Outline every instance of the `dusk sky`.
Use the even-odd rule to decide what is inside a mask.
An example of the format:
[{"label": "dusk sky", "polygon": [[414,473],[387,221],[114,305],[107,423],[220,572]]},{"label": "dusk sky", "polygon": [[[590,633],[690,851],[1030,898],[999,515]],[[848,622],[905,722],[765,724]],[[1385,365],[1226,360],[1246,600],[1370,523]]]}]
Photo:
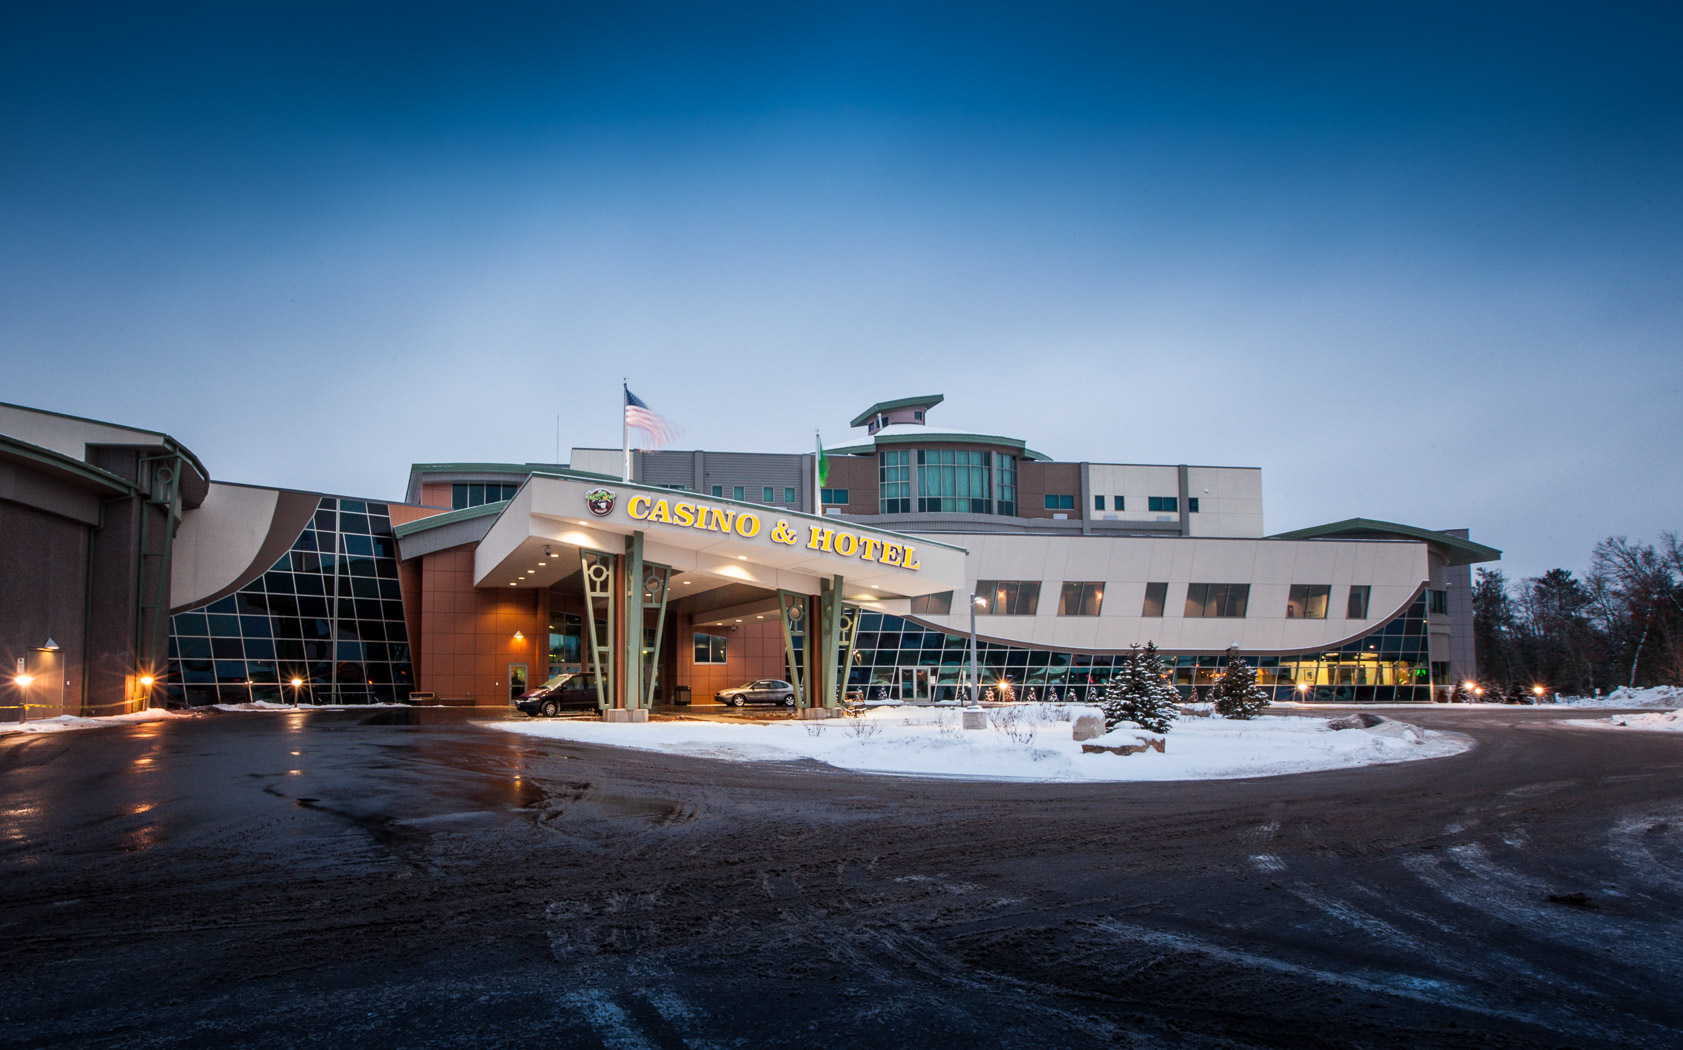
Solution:
[{"label": "dusk sky", "polygon": [[196,451],[216,479],[401,499],[411,461],[550,461],[560,414],[562,448],[619,444],[619,379],[683,431],[677,447],[790,452],[851,442],[847,419],[877,399],[943,392],[931,424],[1008,434],[1057,459],[1262,466],[1269,532],[1360,516],[1472,531],[1515,577],[1586,565],[1597,538],[1683,529],[1683,16],[1675,5],[913,5],[204,5],[6,4],[0,22],[0,400],[167,431]]}]

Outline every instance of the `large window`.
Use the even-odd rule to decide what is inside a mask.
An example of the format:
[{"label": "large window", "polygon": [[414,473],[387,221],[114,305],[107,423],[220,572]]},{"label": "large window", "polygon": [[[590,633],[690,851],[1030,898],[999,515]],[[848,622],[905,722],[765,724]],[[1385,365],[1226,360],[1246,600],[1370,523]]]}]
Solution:
[{"label": "large window", "polygon": [[826,505],[845,505],[849,503],[849,489],[843,488],[822,488],[821,493],[822,503]]},{"label": "large window", "polygon": [[1044,496],[1044,508],[1048,510],[1074,510],[1074,494],[1053,494],[1049,493]]},{"label": "large window", "polygon": [[1186,617],[1219,617],[1242,618],[1247,614],[1249,584],[1227,584],[1193,583],[1189,584],[1184,613]]},{"label": "large window", "polygon": [[983,581],[977,582],[977,610],[980,614],[1003,615],[1035,615],[1037,611],[1040,581]]},{"label": "large window", "polygon": [[1330,592],[1330,585],[1315,585],[1293,584],[1290,589],[1286,614],[1287,618],[1299,618],[1326,619]]},{"label": "large window", "polygon": [[1001,515],[1012,516],[1017,515],[1017,503],[1016,499],[1017,483],[1016,456],[1001,453],[994,456],[994,469],[996,513]]},{"label": "large window", "polygon": [[1371,587],[1367,585],[1353,585],[1350,590],[1347,606],[1347,619],[1367,619]]},{"label": "large window", "polygon": [[462,509],[511,500],[519,488],[519,484],[453,483],[452,488],[452,509]]},{"label": "large window", "polygon": [[897,513],[910,513],[912,508],[911,493],[911,453],[907,450],[890,450],[879,452],[879,512],[884,514]]},{"label": "large window", "polygon": [[1058,616],[1100,616],[1104,586],[1103,582],[1065,582],[1062,587],[1058,611]]},{"label": "large window", "polygon": [[990,480],[990,454],[985,451],[943,449],[939,450],[918,450],[916,454],[918,469],[918,509],[922,512],[949,512],[986,514],[992,512]]},{"label": "large window", "polygon": [[1171,513],[1178,513],[1178,497],[1162,497],[1154,496],[1148,498],[1148,512]]},{"label": "large window", "polygon": [[1142,616],[1158,618],[1163,617],[1166,602],[1167,582],[1150,582],[1146,585]]},{"label": "large window", "polygon": [[950,591],[914,597],[910,600],[910,612],[914,615],[948,615],[951,611],[953,592]]},{"label": "large window", "polygon": [[694,664],[726,664],[726,638],[722,636],[710,635],[697,632],[694,636]]}]

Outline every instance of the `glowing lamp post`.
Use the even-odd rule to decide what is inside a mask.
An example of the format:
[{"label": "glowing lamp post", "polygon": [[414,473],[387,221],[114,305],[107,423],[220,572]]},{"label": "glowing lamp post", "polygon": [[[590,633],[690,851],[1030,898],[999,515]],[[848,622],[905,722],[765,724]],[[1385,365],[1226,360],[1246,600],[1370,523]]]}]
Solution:
[{"label": "glowing lamp post", "polygon": [[969,704],[963,714],[963,725],[965,729],[986,729],[986,717],[979,704],[980,683],[978,665],[976,625],[976,608],[985,601],[971,592],[969,605],[970,617],[970,693]]}]

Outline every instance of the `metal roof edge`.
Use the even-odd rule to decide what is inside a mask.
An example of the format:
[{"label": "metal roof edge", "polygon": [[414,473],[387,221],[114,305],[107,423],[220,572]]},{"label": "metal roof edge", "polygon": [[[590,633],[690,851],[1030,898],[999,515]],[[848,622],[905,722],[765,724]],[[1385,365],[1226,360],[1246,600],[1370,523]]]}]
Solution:
[{"label": "metal roof edge", "polygon": [[1415,540],[1438,545],[1465,556],[1452,559],[1451,564],[1470,564],[1500,560],[1502,554],[1500,550],[1443,532],[1397,523],[1357,517],[1337,522],[1275,534],[1266,538],[1288,540],[1331,538],[1347,533],[1388,533],[1399,538]]}]

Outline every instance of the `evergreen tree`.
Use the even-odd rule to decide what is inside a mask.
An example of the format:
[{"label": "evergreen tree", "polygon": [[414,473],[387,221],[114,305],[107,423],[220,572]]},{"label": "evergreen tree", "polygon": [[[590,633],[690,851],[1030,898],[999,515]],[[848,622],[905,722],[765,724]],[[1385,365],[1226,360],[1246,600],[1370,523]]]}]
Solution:
[{"label": "evergreen tree", "polygon": [[1227,718],[1246,720],[1259,715],[1271,702],[1268,691],[1257,684],[1255,671],[1241,657],[1236,646],[1227,650],[1225,669],[1213,692],[1213,701],[1216,712]]},{"label": "evergreen tree", "polygon": [[1151,732],[1167,733],[1178,716],[1179,693],[1168,682],[1160,659],[1153,644],[1149,643],[1144,651],[1136,644],[1122,661],[1106,687],[1101,707],[1107,730],[1113,729],[1124,721],[1132,722]]}]

